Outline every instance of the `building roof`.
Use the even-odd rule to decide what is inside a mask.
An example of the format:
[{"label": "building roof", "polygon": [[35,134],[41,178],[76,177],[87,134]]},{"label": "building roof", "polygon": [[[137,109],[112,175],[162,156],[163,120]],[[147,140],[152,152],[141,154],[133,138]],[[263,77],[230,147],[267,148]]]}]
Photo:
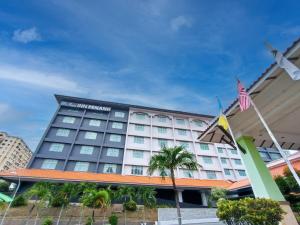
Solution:
[{"label": "building roof", "polygon": [[55,97],[58,103],[60,103],[62,101],[72,101],[80,103],[91,104],[97,104],[110,106],[114,106],[120,108],[135,108],[147,110],[159,111],[169,113],[180,114],[184,114],[197,117],[201,117],[209,119],[211,119],[215,117],[212,115],[201,114],[189,112],[180,111],[174,110],[157,108],[153,107],[149,107],[145,106],[135,105],[106,101],[91,99],[89,99],[77,97],[68,96],[55,94]]},{"label": "building roof", "polygon": [[[14,171],[6,171],[0,172],[0,177],[7,179],[12,179],[14,180],[20,177],[22,181],[51,181],[78,182],[95,182],[105,184],[111,184],[134,185],[139,185],[159,187],[171,187],[172,185],[171,180],[168,178],[163,179],[160,177],[132,176],[130,175],[108,174],[103,174],[83,172],[65,171],[54,170],[34,169],[18,169]],[[176,181],[178,188],[194,189],[203,188],[208,188],[215,187],[226,188],[230,186],[233,182],[221,180],[209,180],[181,178],[177,178]]]},{"label": "building roof", "polygon": [[[282,148],[300,150],[300,119],[300,81],[295,81],[291,79],[287,73],[276,64],[274,62],[247,90],[253,100],[259,109],[261,113],[273,132]],[[231,105],[226,109],[224,113],[227,117],[235,136],[242,134],[252,136],[255,140],[255,145],[261,147],[273,147],[273,143],[265,129],[262,125],[255,112],[253,107],[241,113],[237,99],[235,99]],[[199,137],[200,140],[210,142],[225,143],[230,141],[217,126],[217,116]],[[300,66],[300,39],[298,39],[285,51],[284,55],[290,59],[295,65]]]}]

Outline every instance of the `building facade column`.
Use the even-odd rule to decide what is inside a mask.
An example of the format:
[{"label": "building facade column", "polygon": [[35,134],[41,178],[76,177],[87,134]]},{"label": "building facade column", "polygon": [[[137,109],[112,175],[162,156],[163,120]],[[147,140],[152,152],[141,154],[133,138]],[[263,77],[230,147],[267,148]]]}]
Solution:
[{"label": "building facade column", "polygon": [[207,195],[205,191],[200,191],[202,203],[203,206],[208,206],[208,202]]},{"label": "building facade column", "polygon": [[247,172],[248,177],[255,197],[260,198],[265,198],[275,200],[279,202],[282,208],[286,213],[282,222],[282,225],[296,225],[298,224],[294,215],[288,203],[285,199],[271,175],[254,144],[252,137],[246,136],[242,136],[237,139],[239,145],[244,148],[245,152],[240,154]]}]

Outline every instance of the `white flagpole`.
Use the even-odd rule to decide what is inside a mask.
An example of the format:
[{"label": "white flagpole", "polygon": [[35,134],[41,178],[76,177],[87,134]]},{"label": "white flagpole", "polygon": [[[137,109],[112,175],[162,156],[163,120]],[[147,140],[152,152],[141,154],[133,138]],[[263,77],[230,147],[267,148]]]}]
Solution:
[{"label": "white flagpole", "polygon": [[300,187],[300,180],[297,174],[292,165],[286,156],[278,142],[266,122],[262,116],[260,112],[254,103],[250,96],[249,97],[250,101],[262,123],[266,129],[268,133],[276,147],[279,151],[279,152],[282,156],[291,172]]},{"label": "white flagpole", "polygon": [[235,146],[238,151],[240,151],[240,150],[234,136],[230,125],[228,121],[226,116],[224,115],[226,119],[228,126],[228,127],[230,134],[231,135]]}]

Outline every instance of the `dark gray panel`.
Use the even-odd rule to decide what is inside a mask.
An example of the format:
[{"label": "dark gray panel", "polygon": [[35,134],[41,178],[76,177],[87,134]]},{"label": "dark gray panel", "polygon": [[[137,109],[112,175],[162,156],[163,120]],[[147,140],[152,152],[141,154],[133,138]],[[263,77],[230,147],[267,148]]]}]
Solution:
[{"label": "dark gray panel", "polygon": [[[66,168],[67,171],[74,171],[75,165],[76,165],[76,161],[68,161]],[[96,172],[96,163],[94,163],[90,162],[89,165],[88,171],[86,172]]]},{"label": "dark gray panel", "polygon": [[96,160],[99,152],[100,150],[100,148],[94,146],[93,154],[91,155],[85,154],[81,154],[80,152],[82,145],[74,145],[74,146],[71,153],[70,157],[78,157],[80,160],[80,158],[85,159]]},{"label": "dark gray panel", "polygon": [[68,117],[73,117],[75,118],[75,122],[72,124],[68,123],[64,123],[62,122],[64,117],[66,116],[61,115],[57,115],[57,116],[54,121],[53,126],[61,127],[66,128],[77,128],[80,124],[80,117],[70,116]]},{"label": "dark gray panel", "polygon": [[49,151],[50,147],[52,143],[57,143],[55,142],[43,142],[39,150],[38,149],[38,154],[45,154],[51,156],[49,155],[54,155],[64,157],[66,157],[68,152],[70,151],[70,146],[72,145],[63,143],[64,145],[63,151],[61,152],[55,152]]},{"label": "dark gray panel", "polygon": [[122,129],[117,129],[112,127],[114,122],[116,122],[118,121],[114,121],[109,121],[107,129],[107,132],[110,133],[125,134],[126,134],[127,128],[127,123],[119,121],[117,122],[119,123],[122,123],[123,125]]},{"label": "dark gray panel", "polygon": [[126,136],[121,134],[117,134],[121,136],[121,142],[114,142],[110,141],[110,135],[113,133],[108,133],[105,135],[104,146],[109,147],[124,148],[125,144],[125,142]]},{"label": "dark gray panel", "polygon": [[96,119],[101,121],[101,122],[100,126],[90,126],[89,124],[90,120],[93,120],[89,118],[84,118],[83,122],[81,126],[81,129],[96,131],[100,131],[104,132],[106,125],[106,120],[102,120],[98,119]]},{"label": "dark gray panel", "polygon": [[116,157],[107,156],[107,147],[104,147],[102,150],[100,158],[100,162],[111,163],[122,164],[123,160],[124,149],[119,149],[119,155],[120,156]]},{"label": "dark gray panel", "polygon": [[58,113],[60,114],[67,115],[76,116],[81,117],[84,111],[85,110],[79,109],[74,109],[66,107],[64,107],[62,106],[59,111]]},{"label": "dark gray panel", "polygon": [[[121,174],[122,169],[122,165],[118,164],[117,167],[116,172],[117,174]],[[103,173],[104,165],[104,163],[100,163],[102,164],[99,164],[99,168],[98,171],[99,173]],[[111,164],[113,164],[112,162]]]},{"label": "dark gray panel", "polygon": [[70,143],[68,142],[73,142],[76,131],[71,129],[70,130],[69,136],[68,137],[56,136],[56,133],[58,129],[59,128],[51,127],[49,131],[46,136],[46,138],[52,140],[61,142],[65,142]]},{"label": "dark gray panel", "polygon": [[88,109],[85,115],[85,117],[97,119],[107,120],[108,116],[108,112],[100,112],[89,110]]},{"label": "dark gray panel", "polygon": [[97,134],[97,138],[95,140],[91,139],[86,139],[84,138],[86,131],[79,131],[78,135],[76,139],[76,143],[86,145],[95,145],[100,146],[102,142],[103,134],[104,133],[96,132]]},{"label": "dark gray panel", "polygon": [[[128,120],[128,115],[129,111],[121,109],[112,109],[111,112],[110,116],[110,120],[120,121],[127,122]],[[116,117],[115,116],[115,112],[121,112],[125,113],[124,118]]]},{"label": "dark gray panel", "polygon": [[[43,163],[44,159],[36,157],[35,158],[30,168],[41,169],[42,163]],[[63,160],[58,160],[58,161],[57,165],[55,169],[58,170],[63,170],[63,166],[64,162]],[[46,158],[49,159],[51,158]]]}]

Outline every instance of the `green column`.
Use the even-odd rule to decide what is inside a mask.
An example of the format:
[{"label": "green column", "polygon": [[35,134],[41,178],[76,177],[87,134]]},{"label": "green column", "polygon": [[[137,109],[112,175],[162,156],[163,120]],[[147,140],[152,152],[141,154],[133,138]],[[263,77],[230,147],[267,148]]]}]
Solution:
[{"label": "green column", "polygon": [[247,172],[255,197],[263,198],[267,198],[279,201],[285,201],[285,200],[277,185],[273,179],[269,171],[261,157],[253,142],[253,138],[246,136],[242,136],[236,140],[239,144],[241,146],[245,149],[246,153],[245,154],[241,152],[241,156]]}]

